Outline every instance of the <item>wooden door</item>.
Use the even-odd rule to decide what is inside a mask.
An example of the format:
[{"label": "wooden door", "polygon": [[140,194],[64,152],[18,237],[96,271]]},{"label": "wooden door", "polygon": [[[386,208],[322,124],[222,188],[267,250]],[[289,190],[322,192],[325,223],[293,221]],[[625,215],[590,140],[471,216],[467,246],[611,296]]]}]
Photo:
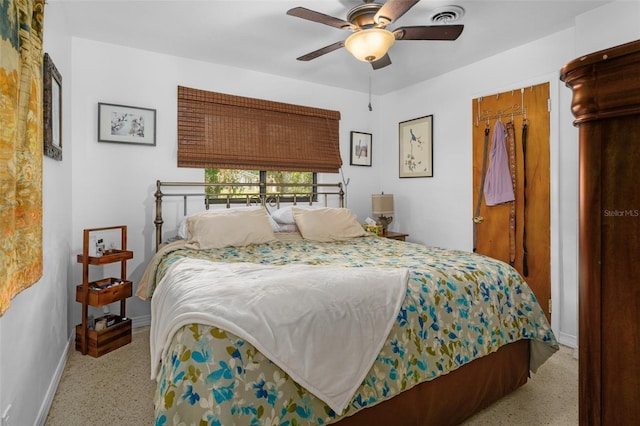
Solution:
[{"label": "wooden door", "polygon": [[[550,180],[549,139],[550,131],[548,106],[549,92],[549,83],[538,85],[478,98],[473,100],[473,205],[475,210],[481,186],[485,128],[489,127],[489,142],[487,148],[487,170],[489,166],[489,153],[491,149],[491,140],[496,120],[501,120],[506,127],[508,122],[513,122],[515,130],[515,185],[515,235],[510,238],[510,203],[487,207],[483,196],[479,215],[484,220],[476,226],[475,251],[509,263],[511,254],[515,254],[513,266],[524,276],[550,321],[551,302],[550,277]],[[522,125],[527,120],[526,163],[522,142]],[[527,271],[523,268],[524,264],[525,240]],[[510,248],[510,244],[515,244],[515,253]],[[526,174],[526,201],[525,196],[525,170]]]}]

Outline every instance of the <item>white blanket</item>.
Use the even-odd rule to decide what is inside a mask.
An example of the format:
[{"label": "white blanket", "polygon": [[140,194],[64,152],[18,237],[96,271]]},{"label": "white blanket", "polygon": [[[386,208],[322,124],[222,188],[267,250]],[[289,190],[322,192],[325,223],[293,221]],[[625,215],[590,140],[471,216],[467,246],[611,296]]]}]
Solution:
[{"label": "white blanket", "polygon": [[191,259],[183,259],[171,266],[157,288],[152,299],[152,315],[150,336],[152,380],[159,372],[161,356],[168,348],[173,335],[183,324],[198,323],[219,327],[237,335],[253,345],[300,384],[326,403],[337,413],[342,413],[374,362],[392,327],[405,297],[408,273],[407,269],[360,268],[302,265],[275,266],[245,263],[222,263]]}]

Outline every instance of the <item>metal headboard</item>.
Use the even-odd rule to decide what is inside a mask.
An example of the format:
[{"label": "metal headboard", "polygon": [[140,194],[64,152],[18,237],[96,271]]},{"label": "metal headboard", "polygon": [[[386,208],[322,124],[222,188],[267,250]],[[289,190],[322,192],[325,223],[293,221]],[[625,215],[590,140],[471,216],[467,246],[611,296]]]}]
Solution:
[{"label": "metal headboard", "polygon": [[[338,196],[339,207],[344,207],[344,192],[341,183],[215,183],[193,182],[162,182],[157,179],[155,195],[155,212],[156,252],[162,242],[162,226],[164,222],[162,214],[162,203],[163,197],[182,197],[184,202],[184,215],[187,216],[187,200],[190,196],[203,198],[206,210],[213,204],[220,204],[230,208],[232,204],[259,205],[266,207],[271,206],[279,208],[281,203],[296,204],[304,203],[310,205],[322,203],[328,207],[328,196]],[[206,189],[210,187],[231,190],[239,188],[258,188],[257,191],[244,192],[240,194],[233,193],[207,194]],[[200,188],[205,191],[200,193],[189,193],[163,192],[164,187]],[[303,194],[290,188],[310,188],[309,192]]]}]

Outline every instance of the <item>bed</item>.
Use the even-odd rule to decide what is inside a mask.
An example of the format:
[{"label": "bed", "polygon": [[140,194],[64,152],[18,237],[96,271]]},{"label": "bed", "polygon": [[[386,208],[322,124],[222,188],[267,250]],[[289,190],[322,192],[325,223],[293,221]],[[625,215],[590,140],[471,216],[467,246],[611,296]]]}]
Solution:
[{"label": "bed", "polygon": [[[359,425],[385,424],[404,425],[455,425],[527,382],[529,376],[559,347],[541,308],[521,276],[510,265],[482,255],[392,240],[366,233],[349,210],[344,208],[341,185],[334,185],[337,206],[328,206],[327,194],[314,185],[308,196],[293,200],[279,192],[274,196],[262,187],[242,203],[253,208],[235,209],[229,194],[215,201],[205,194],[206,206],[222,202],[229,212],[186,214],[186,193],[174,194],[184,199],[187,231],[177,232],[185,237],[163,244],[173,231],[163,235],[162,200],[170,189],[204,184],[156,182],[156,253],[149,263],[136,294],[152,301],[151,351],[152,377],[158,381],[154,402],[157,424],[266,425],[309,425],[322,424]],[[225,240],[228,229],[243,229],[236,241]],[[318,292],[325,280],[333,284],[326,294]],[[316,209],[306,205],[325,199]],[[271,299],[262,298],[276,288]],[[285,323],[294,323],[289,332]]]}]

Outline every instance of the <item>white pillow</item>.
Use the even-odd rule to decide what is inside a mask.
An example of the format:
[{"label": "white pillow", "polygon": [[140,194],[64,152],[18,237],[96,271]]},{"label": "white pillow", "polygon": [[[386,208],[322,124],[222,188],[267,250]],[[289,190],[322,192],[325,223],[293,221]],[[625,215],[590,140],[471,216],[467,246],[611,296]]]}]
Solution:
[{"label": "white pillow", "polygon": [[296,205],[294,206],[288,206],[280,208],[272,212],[271,217],[279,224],[284,224],[286,225],[295,224],[295,222],[292,211],[293,207],[300,209],[304,209],[308,210],[324,208],[322,206],[304,205]]},{"label": "white pillow", "polygon": [[298,227],[294,224],[278,224],[279,228],[277,232],[284,233],[289,233],[298,232]]},{"label": "white pillow", "polygon": [[189,237],[186,247],[199,249],[220,248],[234,246],[244,246],[252,244],[260,244],[276,240],[265,209],[260,208],[256,210],[237,210],[220,214],[209,214],[193,215],[186,220]]},{"label": "white pillow", "polygon": [[345,208],[323,208],[312,210],[296,208],[295,205],[292,210],[296,224],[303,238],[310,240],[323,242],[338,241],[358,237],[368,236],[367,233],[358,221],[355,215],[349,210]]},{"label": "white pillow", "polygon": [[[261,206],[242,206],[238,207],[225,208],[210,210],[194,213],[184,218],[180,223],[178,229],[178,236],[184,240],[188,240],[189,236],[187,230],[187,219],[194,216],[199,215],[218,214],[222,214],[231,212],[236,211],[245,211],[258,210],[265,209]],[[269,219],[273,232],[279,232],[280,228],[276,222],[269,215]]]}]

